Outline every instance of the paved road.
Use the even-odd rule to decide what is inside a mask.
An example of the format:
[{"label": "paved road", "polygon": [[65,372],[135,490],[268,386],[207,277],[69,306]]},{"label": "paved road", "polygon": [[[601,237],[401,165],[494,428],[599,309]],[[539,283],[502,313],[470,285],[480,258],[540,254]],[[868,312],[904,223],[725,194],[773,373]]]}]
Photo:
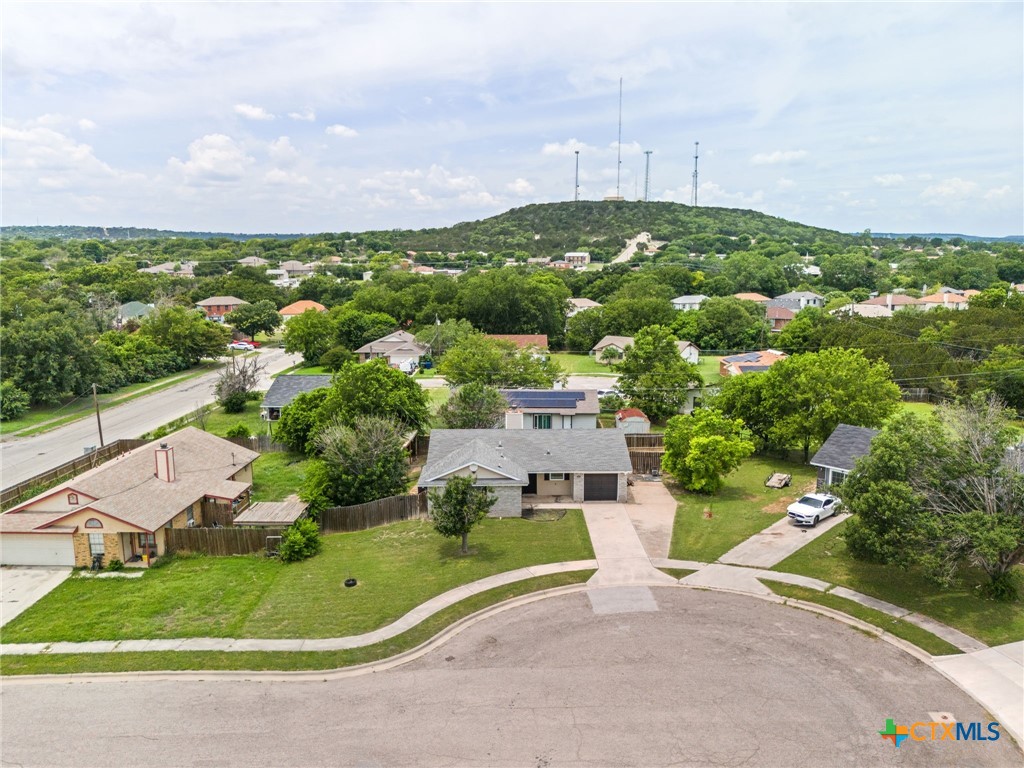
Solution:
[{"label": "paved road", "polygon": [[[630,587],[599,590],[542,601],[485,619],[421,659],[386,672],[324,681],[236,681],[197,676],[192,680],[140,680],[107,683],[5,681],[0,697],[3,710],[0,740],[4,765],[45,766],[145,765],[150,766],[381,766],[404,765],[469,766],[713,766],[1008,766],[1021,764],[1022,755],[1005,736],[996,742],[909,742],[897,749],[877,733],[891,717],[900,725],[932,720],[931,712],[948,712],[961,721],[988,721],[979,705],[933,670],[891,646],[826,618],[743,596],[667,588]],[[627,590],[646,592],[646,599],[624,599]]]},{"label": "paved road", "polygon": [[651,237],[650,233],[644,232],[627,241],[625,246],[618,256],[613,259],[612,264],[627,262],[635,255],[637,244],[641,242],[648,243]]},{"label": "paved road", "polygon": [[[213,372],[161,391],[103,411],[101,415],[104,440],[110,442],[119,438],[135,438],[168,422],[187,414],[199,405],[214,401],[213,387],[219,373]],[[82,455],[84,447],[99,444],[95,417],[89,417],[33,437],[9,440],[0,444],[0,486],[5,488]],[[301,361],[301,356],[286,354],[280,347],[260,350],[260,357],[267,365],[267,375],[278,372]],[[270,384],[268,377],[265,386]]]}]

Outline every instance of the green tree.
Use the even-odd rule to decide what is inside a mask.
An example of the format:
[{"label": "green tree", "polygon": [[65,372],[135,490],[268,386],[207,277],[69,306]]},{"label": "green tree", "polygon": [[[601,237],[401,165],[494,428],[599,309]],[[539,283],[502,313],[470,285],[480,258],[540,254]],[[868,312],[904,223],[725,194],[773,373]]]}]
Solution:
[{"label": "green tree", "polygon": [[468,476],[455,476],[448,479],[442,491],[430,490],[429,495],[431,514],[435,530],[443,536],[450,538],[461,538],[463,554],[468,554],[468,536],[474,526],[486,516],[497,500],[486,487],[474,487],[475,477]]},{"label": "green tree", "polygon": [[1017,410],[1018,414],[1024,415],[1024,346],[1016,345],[1000,345],[995,348],[987,359],[978,367],[977,371],[986,375],[977,377],[980,381],[982,386],[992,391],[1007,405]]},{"label": "green tree", "polygon": [[695,313],[697,325],[696,333],[689,339],[702,349],[729,350],[755,348],[760,340],[768,338],[768,328],[762,307],[753,302],[744,301],[731,297],[713,297],[704,301]]},{"label": "green tree", "polygon": [[713,493],[720,489],[725,476],[734,470],[755,451],[755,445],[741,419],[730,419],[713,408],[702,408],[689,415],[677,415],[668,420],[665,435],[665,453],[662,463],[663,470],[674,476],[681,485],[689,490],[705,493]]},{"label": "green tree", "polygon": [[304,518],[296,521],[284,531],[279,547],[279,556],[283,562],[298,562],[309,558],[320,552],[322,548],[322,538],[315,520],[308,518]]},{"label": "green tree", "polygon": [[729,256],[723,264],[722,275],[730,280],[735,292],[755,292],[770,296],[774,296],[784,293],[788,290],[788,282],[781,267],[765,256],[757,253],[749,252],[739,252]]},{"label": "green tree", "polygon": [[464,339],[476,332],[471,323],[462,319],[448,319],[443,322],[429,325],[418,331],[415,335],[416,341],[431,346],[431,354],[436,361],[443,357],[446,351],[455,346]]},{"label": "green tree", "polygon": [[201,312],[180,306],[164,306],[156,309],[142,320],[139,332],[164,347],[173,351],[194,366],[203,358],[214,358],[224,355],[226,346],[232,335],[228,328],[208,320]]},{"label": "green tree", "polygon": [[676,345],[677,339],[667,327],[655,325],[642,329],[635,335],[633,344],[627,348],[623,360],[615,367],[620,374],[618,387],[633,406],[641,409],[650,419],[660,421],[679,413],[687,403],[689,388],[699,387],[704,383],[697,367],[683,360]]},{"label": "green tree", "polygon": [[329,420],[317,433],[313,441],[318,459],[312,460],[319,468],[306,476],[310,479],[304,486],[302,497],[318,508],[331,505],[346,506],[363,503],[403,493],[405,489],[408,466],[404,435],[405,425],[394,419],[379,416],[359,415],[348,422],[339,414]]},{"label": "green tree", "polygon": [[442,427],[450,429],[487,429],[502,426],[502,417],[508,408],[508,402],[498,389],[478,382],[471,382],[460,387],[438,411],[438,419]]},{"label": "green tree", "polygon": [[284,322],[273,301],[262,300],[254,303],[243,304],[233,311],[225,316],[225,321],[250,338],[261,332],[270,334]]},{"label": "green tree", "polygon": [[382,312],[366,312],[347,306],[333,308],[328,314],[335,328],[335,342],[330,346],[340,345],[352,350],[357,349],[367,343],[383,337],[394,331],[398,325],[394,317]]},{"label": "green tree", "polygon": [[565,340],[566,349],[579,352],[589,352],[605,334],[603,307],[595,307],[578,313],[568,318]]},{"label": "green tree", "polygon": [[603,334],[631,336],[645,326],[656,325],[670,326],[675,318],[676,313],[669,300],[653,298],[637,298],[635,299],[621,299],[603,306]]},{"label": "green tree", "polygon": [[312,437],[321,426],[321,409],[329,388],[325,387],[298,394],[283,411],[274,428],[277,439],[286,444],[294,451],[301,453],[308,453],[312,450],[311,441]]},{"label": "green tree", "polygon": [[289,320],[285,328],[284,337],[285,351],[292,353],[301,353],[305,362],[310,365],[318,364],[321,356],[335,345],[334,338],[334,324],[326,313],[322,313],[314,309],[310,309]]},{"label": "green tree", "polygon": [[473,382],[506,388],[527,387],[550,388],[555,381],[565,381],[565,375],[561,368],[549,358],[541,359],[529,350],[520,350],[509,340],[489,338],[477,333],[464,339],[447,352],[439,367],[439,371],[451,385],[459,386]]},{"label": "green tree", "polygon": [[11,381],[3,381],[0,385],[0,419],[7,421],[18,418],[28,410],[30,402],[28,394],[20,389]]},{"label": "green tree", "polygon": [[403,425],[406,430],[426,429],[430,423],[430,409],[425,391],[413,379],[400,371],[390,368],[385,360],[378,358],[361,364],[355,363],[344,364],[336,373],[332,385],[323,400],[321,423],[325,423],[330,417],[339,416],[345,424],[353,424],[358,416],[375,416],[392,419]]}]

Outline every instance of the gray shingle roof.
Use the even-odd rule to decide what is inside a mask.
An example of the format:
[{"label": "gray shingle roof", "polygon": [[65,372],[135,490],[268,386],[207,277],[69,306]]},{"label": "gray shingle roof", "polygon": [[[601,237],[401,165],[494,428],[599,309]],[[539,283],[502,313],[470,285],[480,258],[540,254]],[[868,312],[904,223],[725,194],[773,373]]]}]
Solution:
[{"label": "gray shingle roof", "polygon": [[584,430],[447,430],[441,429],[431,431],[427,462],[421,473],[421,486],[444,484],[436,479],[473,461],[483,466],[490,466],[497,456],[504,457],[506,469],[528,473],[571,472],[606,473],[631,472],[632,466],[622,431],[612,429]]},{"label": "gray shingle roof", "polygon": [[330,386],[332,375],[282,375],[277,377],[267,392],[261,404],[263,408],[283,408],[290,404],[299,394]]},{"label": "gray shingle roof", "polygon": [[839,424],[812,459],[810,464],[814,466],[827,467],[849,471],[853,470],[856,459],[869,453],[871,440],[878,434],[880,430],[855,426]]}]

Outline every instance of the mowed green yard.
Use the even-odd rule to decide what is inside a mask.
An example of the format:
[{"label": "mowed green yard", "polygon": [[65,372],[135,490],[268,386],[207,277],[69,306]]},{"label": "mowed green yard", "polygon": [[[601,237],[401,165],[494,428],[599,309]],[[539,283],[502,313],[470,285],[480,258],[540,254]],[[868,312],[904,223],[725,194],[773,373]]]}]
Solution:
[{"label": "mowed green yard", "polygon": [[[737,470],[726,477],[724,487],[715,495],[691,494],[666,479],[666,485],[678,502],[670,552],[670,558],[713,562],[741,542],[785,516],[787,506],[805,492],[813,490],[815,474],[813,467],[768,457],[756,457],[748,460]],[[783,489],[765,488],[764,481],[775,471],[793,475],[791,486]]]},{"label": "mowed green yard", "polygon": [[[427,522],[411,521],[360,532],[325,536],[323,553],[305,562],[289,564],[259,556],[219,557],[197,556],[176,558],[136,579],[72,577],[0,631],[0,642],[9,643],[195,637],[314,638],[361,634],[385,626],[427,600],[450,589],[493,574],[537,564],[593,558],[593,552],[581,511],[573,510],[557,521],[485,519],[470,535],[470,555],[460,555],[460,541],[440,537]],[[347,589],[342,582],[356,577],[359,586]]]}]

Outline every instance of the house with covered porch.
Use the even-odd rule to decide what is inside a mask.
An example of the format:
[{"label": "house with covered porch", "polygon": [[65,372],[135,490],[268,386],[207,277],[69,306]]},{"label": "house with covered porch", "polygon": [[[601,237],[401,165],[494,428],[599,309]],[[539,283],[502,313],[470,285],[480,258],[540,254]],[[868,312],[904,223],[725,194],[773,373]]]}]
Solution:
[{"label": "house with covered porch", "polygon": [[98,466],[20,504],[0,516],[0,563],[7,565],[48,565],[88,567],[95,562],[105,566],[115,559],[130,565],[146,565],[166,552],[166,529],[192,527],[231,518],[249,506],[253,478],[252,465],[260,454],[190,426]]}]

